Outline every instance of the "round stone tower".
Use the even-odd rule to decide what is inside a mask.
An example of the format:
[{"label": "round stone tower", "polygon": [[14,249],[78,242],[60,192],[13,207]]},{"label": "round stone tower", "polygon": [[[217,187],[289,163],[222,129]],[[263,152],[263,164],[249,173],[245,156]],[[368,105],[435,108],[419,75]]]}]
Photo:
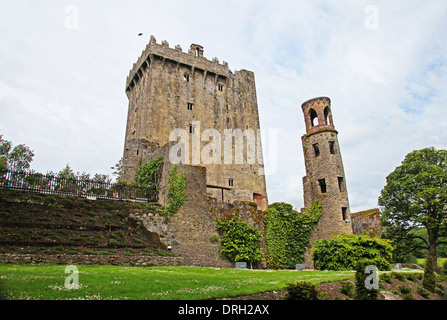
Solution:
[{"label": "round stone tower", "polygon": [[304,152],[306,175],[303,179],[304,193],[304,202],[305,208],[309,208],[313,201],[318,200],[323,204],[322,216],[311,237],[310,242],[310,247],[315,240],[343,233],[352,234],[352,227],[346,182],[342,159],[337,136],[338,132],[335,129],[331,109],[331,102],[329,98],[325,97],[319,97],[307,101],[302,104],[306,127],[306,134],[302,136],[302,143]]}]

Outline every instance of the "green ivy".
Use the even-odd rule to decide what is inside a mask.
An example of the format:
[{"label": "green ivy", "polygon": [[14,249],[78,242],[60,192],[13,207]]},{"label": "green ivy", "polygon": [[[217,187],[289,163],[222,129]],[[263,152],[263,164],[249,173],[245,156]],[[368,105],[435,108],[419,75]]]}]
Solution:
[{"label": "green ivy", "polygon": [[216,229],[222,234],[221,247],[221,253],[228,257],[231,261],[240,262],[240,261],[252,263],[262,260],[262,256],[260,248],[260,244],[262,237],[260,232],[254,227],[245,222],[239,221],[238,217],[236,216],[230,219],[226,218],[216,220]]},{"label": "green ivy", "polygon": [[176,165],[174,165],[170,171],[168,182],[167,200],[166,207],[164,213],[168,218],[172,217],[183,205],[187,198],[186,192],[186,188],[187,178],[185,173],[178,174]]},{"label": "green ivy", "polygon": [[390,264],[392,257],[393,247],[390,240],[376,238],[372,238],[366,235],[352,235],[343,234],[334,236],[329,239],[320,239],[315,242],[313,247],[311,256],[313,260],[315,269],[324,270],[354,270],[356,264],[359,260],[366,259],[372,260],[377,268],[382,271],[390,269]]},{"label": "green ivy", "polygon": [[269,268],[295,268],[297,263],[301,263],[304,259],[304,254],[309,242],[310,236],[313,229],[320,219],[322,211],[322,204],[319,202],[314,202],[308,210],[301,214],[294,210],[291,204],[281,202],[271,204],[266,212],[265,223],[266,239],[266,250],[267,264]]},{"label": "green ivy", "polygon": [[147,187],[151,188],[158,191],[160,176],[161,178],[161,172],[163,164],[163,156],[158,157],[153,159],[149,162],[142,165],[138,168],[134,178],[135,183],[140,186]]}]

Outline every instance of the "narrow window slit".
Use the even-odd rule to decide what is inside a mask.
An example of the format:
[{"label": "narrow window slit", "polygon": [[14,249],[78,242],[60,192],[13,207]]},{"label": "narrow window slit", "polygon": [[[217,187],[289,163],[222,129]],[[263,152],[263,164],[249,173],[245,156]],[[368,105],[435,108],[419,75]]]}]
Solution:
[{"label": "narrow window slit", "polygon": [[318,181],[320,188],[321,193],[325,193],[327,192],[327,188],[325,179],[319,179]]}]

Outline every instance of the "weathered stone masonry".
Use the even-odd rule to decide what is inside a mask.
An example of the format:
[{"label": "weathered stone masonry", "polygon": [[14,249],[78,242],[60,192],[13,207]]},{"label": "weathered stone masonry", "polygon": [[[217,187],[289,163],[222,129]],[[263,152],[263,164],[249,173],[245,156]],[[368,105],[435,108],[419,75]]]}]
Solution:
[{"label": "weathered stone masonry", "polygon": [[[256,201],[262,210],[267,209],[267,198],[265,180],[263,169],[261,144],[256,144],[252,150],[247,146],[243,151],[243,163],[236,163],[236,149],[231,150],[233,162],[224,164],[224,142],[225,130],[240,130],[242,137],[252,134],[257,135],[260,128],[257,103],[254,73],[246,70],[232,72],[225,61],[221,65],[217,58],[209,60],[204,57],[204,48],[196,44],[191,45],[189,52],[183,52],[180,46],[170,47],[165,40],[159,45],[152,36],[150,42],[130,72],[126,82],[126,91],[129,101],[129,105],[123,161],[123,177],[131,181],[139,165],[147,161],[147,150],[165,146],[170,140],[170,134],[178,128],[187,134],[187,155],[186,164],[198,165],[206,167],[207,192],[220,200],[222,196],[222,189],[227,190],[224,201],[242,200],[247,201]],[[220,148],[220,161],[208,163],[201,158],[201,152],[210,140]],[[220,141],[215,141],[213,137],[203,137],[205,130],[216,130],[220,135]],[[248,154],[253,150],[257,157],[253,158]]]},{"label": "weathered stone masonry", "polygon": [[322,97],[309,100],[302,104],[302,110],[304,114],[306,126],[306,133],[302,138],[306,170],[306,175],[303,179],[305,208],[309,207],[313,201],[317,200],[323,202],[323,207],[322,216],[312,236],[311,243],[313,239],[328,238],[332,235],[343,233],[352,234],[352,229],[346,181],[341,154],[337,137],[338,133],[335,129],[332,116],[330,98]]}]

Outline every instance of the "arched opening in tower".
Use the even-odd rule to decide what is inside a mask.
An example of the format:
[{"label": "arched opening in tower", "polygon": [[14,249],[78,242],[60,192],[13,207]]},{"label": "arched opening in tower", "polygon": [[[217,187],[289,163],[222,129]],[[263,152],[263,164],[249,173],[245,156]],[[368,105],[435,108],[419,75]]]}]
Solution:
[{"label": "arched opening in tower", "polygon": [[318,118],[317,114],[315,110],[311,108],[309,111],[309,115],[311,120],[311,126],[313,127],[317,125],[318,125]]}]

